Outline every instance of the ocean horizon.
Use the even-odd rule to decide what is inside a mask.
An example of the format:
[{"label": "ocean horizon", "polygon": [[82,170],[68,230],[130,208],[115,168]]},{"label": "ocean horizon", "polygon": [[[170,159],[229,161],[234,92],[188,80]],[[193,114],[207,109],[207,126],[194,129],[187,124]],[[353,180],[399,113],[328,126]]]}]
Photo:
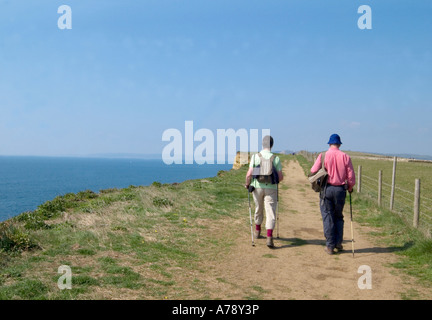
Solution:
[{"label": "ocean horizon", "polygon": [[162,183],[179,183],[187,180],[198,179],[215,176],[221,170],[228,170],[232,169],[232,164],[179,164],[167,165],[159,158],[95,157],[80,157],[76,156],[64,157],[42,156],[0,156],[0,221],[4,221],[27,211],[36,210],[38,206],[47,201],[51,200],[57,196],[87,190],[98,192],[105,189],[114,188],[125,188],[131,186],[147,186],[156,181]]}]

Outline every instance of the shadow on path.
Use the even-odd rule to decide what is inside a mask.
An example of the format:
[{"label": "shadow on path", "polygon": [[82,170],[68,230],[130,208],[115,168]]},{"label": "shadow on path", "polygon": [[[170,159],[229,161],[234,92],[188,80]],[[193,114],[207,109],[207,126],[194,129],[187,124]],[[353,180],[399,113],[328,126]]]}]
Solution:
[{"label": "shadow on path", "polygon": [[[374,254],[383,253],[392,253],[405,251],[414,245],[414,242],[410,241],[411,242],[407,242],[402,246],[397,246],[383,247],[379,247],[363,248],[355,249],[355,252],[362,253],[376,253]],[[352,242],[350,241],[345,241],[350,244]],[[355,242],[354,240],[354,244],[355,246]]]},{"label": "shadow on path", "polygon": [[[306,245],[314,245],[325,246],[325,240],[321,239],[310,239],[306,240],[299,238],[277,238],[273,238],[278,241],[282,241],[286,243],[280,246],[275,246],[275,250],[287,248],[298,247]],[[402,246],[379,247],[361,248],[355,248],[355,240],[354,243],[354,249],[355,253],[369,253],[373,254],[388,253],[401,252],[406,250],[413,246],[414,243],[412,241],[406,243]],[[343,242],[344,248],[343,252],[351,252],[351,240],[344,240]]]},{"label": "shadow on path", "polygon": [[280,249],[293,247],[297,247],[307,245],[325,245],[325,241],[321,239],[306,240],[299,238],[275,238],[277,237],[273,238],[277,241],[282,241],[287,243],[281,246],[277,246],[273,249]]}]

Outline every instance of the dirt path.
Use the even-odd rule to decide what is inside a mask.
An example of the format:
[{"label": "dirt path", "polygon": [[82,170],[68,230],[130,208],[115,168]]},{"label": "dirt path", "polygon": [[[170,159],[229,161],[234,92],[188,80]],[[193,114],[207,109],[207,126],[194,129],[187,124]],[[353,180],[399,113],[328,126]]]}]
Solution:
[{"label": "dirt path", "polygon": [[[255,240],[256,247],[252,247],[250,232],[242,232],[236,244],[229,254],[209,271],[211,292],[208,293],[212,299],[245,299],[250,298],[270,300],[300,299],[351,299],[372,300],[401,299],[401,293],[410,291],[406,279],[400,275],[396,275],[395,270],[388,266],[389,263],[397,261],[398,257],[387,248],[377,246],[368,240],[367,228],[354,222],[355,258],[351,252],[351,235],[348,202],[345,207],[344,252],[330,256],[323,251],[325,243],[323,234],[318,195],[311,189],[300,165],[295,160],[285,164],[284,171],[285,179],[279,192],[281,199],[279,210],[279,240],[275,229],[275,249],[268,249],[265,238]],[[363,265],[370,266],[372,289],[360,289],[357,282],[364,273],[358,273],[358,268]]]}]

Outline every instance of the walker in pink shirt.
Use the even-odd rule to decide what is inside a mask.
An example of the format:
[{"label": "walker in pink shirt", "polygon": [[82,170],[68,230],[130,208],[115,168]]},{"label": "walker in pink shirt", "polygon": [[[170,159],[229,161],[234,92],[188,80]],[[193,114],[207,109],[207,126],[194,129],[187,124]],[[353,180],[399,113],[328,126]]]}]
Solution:
[{"label": "walker in pink shirt", "polygon": [[[328,173],[328,178],[327,183],[331,185],[338,186],[348,184],[348,190],[352,190],[352,189],[356,182],[355,175],[351,159],[346,153],[340,151],[338,147],[333,145],[328,150],[325,154],[324,165]],[[317,172],[321,168],[321,164],[322,152],[317,158],[311,170],[311,174]]]}]

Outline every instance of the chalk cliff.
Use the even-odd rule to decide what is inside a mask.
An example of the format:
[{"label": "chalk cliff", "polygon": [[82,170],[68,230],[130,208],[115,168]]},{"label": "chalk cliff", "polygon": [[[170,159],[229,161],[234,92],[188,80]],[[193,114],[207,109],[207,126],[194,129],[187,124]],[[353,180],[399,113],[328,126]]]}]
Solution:
[{"label": "chalk cliff", "polygon": [[233,165],[233,169],[237,170],[238,169],[245,165],[249,164],[251,154],[247,152],[242,152],[238,151],[236,155],[235,160]]}]

